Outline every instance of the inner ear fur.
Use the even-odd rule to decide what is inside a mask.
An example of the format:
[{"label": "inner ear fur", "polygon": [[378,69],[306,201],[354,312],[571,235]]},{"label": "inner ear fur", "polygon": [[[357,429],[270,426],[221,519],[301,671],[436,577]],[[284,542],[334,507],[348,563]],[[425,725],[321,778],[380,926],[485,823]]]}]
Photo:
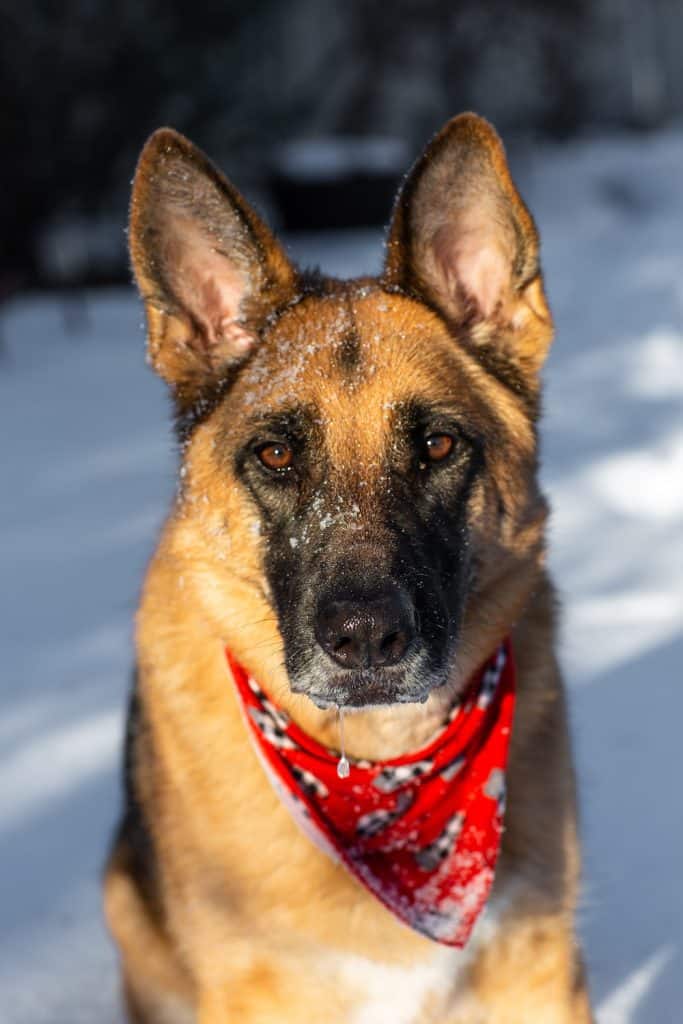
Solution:
[{"label": "inner ear fur", "polygon": [[147,313],[149,354],[152,365],[180,396],[191,401],[209,381],[219,378],[229,367],[244,358],[255,344],[259,322],[274,308],[287,302],[295,289],[295,272],[284,252],[262,220],[200,150],[175,131],[165,128],[154,133],[143,148],[135,175],[131,204],[129,242],[134,273]]},{"label": "inner ear fur", "polygon": [[456,326],[466,326],[474,341],[489,342],[494,336],[525,369],[536,372],[544,360],[552,335],[552,322],[546,302],[539,263],[539,242],[536,227],[510,176],[502,142],[490,123],[470,112],[453,118],[434,138],[407,177],[398,197],[389,231],[384,284],[421,295]]}]

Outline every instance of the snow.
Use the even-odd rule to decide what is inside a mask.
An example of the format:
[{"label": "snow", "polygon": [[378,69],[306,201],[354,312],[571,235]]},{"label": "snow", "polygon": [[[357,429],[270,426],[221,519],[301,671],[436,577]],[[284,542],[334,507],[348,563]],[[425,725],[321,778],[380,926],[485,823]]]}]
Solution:
[{"label": "snow", "polygon": [[[547,282],[559,334],[547,369],[543,476],[554,506],[551,561],[565,601],[562,658],[568,678],[580,781],[586,870],[580,922],[600,1024],[665,1024],[676,1019],[683,995],[683,814],[680,791],[683,529],[683,193],[680,188],[683,136],[671,134],[640,141],[601,139],[538,151],[518,161],[518,176],[541,229]],[[72,298],[36,297],[12,303],[0,324],[0,392],[3,499],[0,505],[0,619],[4,631],[0,699],[0,1002],[5,1024],[120,1024],[114,954],[101,922],[98,878],[118,805],[118,768],[123,709],[131,661],[132,620],[140,580],[173,489],[174,454],[163,387],[145,367],[140,309],[130,291],[91,293],[80,310]],[[292,240],[295,255],[345,275],[375,269],[380,255],[378,233],[346,233]]]}]

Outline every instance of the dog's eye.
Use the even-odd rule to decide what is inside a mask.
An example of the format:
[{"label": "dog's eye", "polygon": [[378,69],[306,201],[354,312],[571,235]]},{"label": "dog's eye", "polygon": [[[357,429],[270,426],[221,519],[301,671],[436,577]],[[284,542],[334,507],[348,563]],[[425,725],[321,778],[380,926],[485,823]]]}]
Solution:
[{"label": "dog's eye", "polygon": [[440,462],[446,459],[451,453],[454,446],[454,440],[452,436],[447,434],[432,434],[427,437],[425,441],[425,453],[428,460],[434,463]]},{"label": "dog's eye", "polygon": [[293,460],[293,452],[290,446],[282,442],[269,442],[262,445],[256,449],[256,454],[261,463],[270,470],[280,472],[287,470],[291,467]]}]

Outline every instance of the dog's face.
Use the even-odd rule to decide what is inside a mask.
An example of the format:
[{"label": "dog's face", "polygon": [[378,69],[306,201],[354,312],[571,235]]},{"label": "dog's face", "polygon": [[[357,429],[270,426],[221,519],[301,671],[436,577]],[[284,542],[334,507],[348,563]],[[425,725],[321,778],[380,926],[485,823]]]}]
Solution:
[{"label": "dog's face", "polygon": [[221,406],[218,450],[256,511],[263,540],[264,570],[278,615],[291,686],[319,703],[360,704],[424,700],[432,687],[444,681],[457,636],[471,570],[469,512],[482,468],[484,435],[495,426],[482,420],[468,394],[467,377],[449,336],[437,318],[411,300],[377,291],[362,295],[352,289],[337,296],[309,298],[279,318]]},{"label": "dog's face", "polygon": [[538,371],[552,332],[538,268],[536,230],[509,177],[499,141],[487,124],[468,114],[450,123],[422,156],[399,197],[389,238],[386,271],[378,281],[335,282],[299,274],[252,210],[189,143],[169,131],[156,134],[145,149],[136,178],[131,233],[134,266],[148,312],[151,360],[173,389],[186,451],[183,475],[183,514],[202,520],[216,557],[215,588],[227,559],[231,573],[254,579],[276,614],[290,687],[322,705],[355,706],[421,701],[448,679],[469,599],[503,565],[525,557],[538,541],[534,428]]}]

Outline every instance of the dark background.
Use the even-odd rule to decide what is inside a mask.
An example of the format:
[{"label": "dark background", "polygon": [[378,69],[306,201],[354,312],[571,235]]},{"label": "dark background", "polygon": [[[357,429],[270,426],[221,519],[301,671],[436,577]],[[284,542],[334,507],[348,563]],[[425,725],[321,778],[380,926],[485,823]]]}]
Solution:
[{"label": "dark background", "polygon": [[[471,107],[494,121],[510,146],[529,137],[564,138],[597,131],[646,131],[675,119],[683,109],[683,74],[679,52],[683,29],[683,5],[677,0],[459,0],[257,0],[201,5],[155,0],[27,0],[0,0],[0,95],[2,99],[2,193],[0,197],[0,300],[28,287],[77,286],[128,280],[124,230],[129,182],[144,138],[159,125],[172,124],[206,150],[275,223],[291,229],[382,222],[401,171],[433,132],[452,114]],[[323,147],[282,151],[284,142],[333,136],[335,145]],[[369,152],[351,143],[359,137],[375,140]],[[304,177],[307,197],[302,205],[299,186]]]}]

